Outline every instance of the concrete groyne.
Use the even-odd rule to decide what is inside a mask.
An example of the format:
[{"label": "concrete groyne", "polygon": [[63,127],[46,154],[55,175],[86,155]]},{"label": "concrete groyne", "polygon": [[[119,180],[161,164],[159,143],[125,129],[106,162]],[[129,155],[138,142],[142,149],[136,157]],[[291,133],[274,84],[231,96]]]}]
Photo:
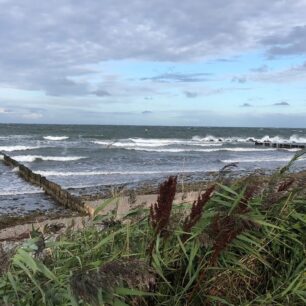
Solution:
[{"label": "concrete groyne", "polygon": [[18,168],[18,172],[21,177],[26,181],[43,189],[45,193],[53,198],[56,202],[65,207],[84,213],[88,214],[89,212],[87,206],[81,198],[71,194],[66,190],[61,187],[61,186],[34,172],[24,165],[19,163],[19,162],[7,155],[3,153],[0,154],[3,155],[3,160],[5,164],[14,168]]},{"label": "concrete groyne", "polygon": [[306,148],[306,145],[302,144],[292,143],[276,143],[265,141],[267,142],[260,142],[256,141],[255,144],[257,146],[263,146],[276,148],[280,148],[291,149],[291,148],[304,149]]}]

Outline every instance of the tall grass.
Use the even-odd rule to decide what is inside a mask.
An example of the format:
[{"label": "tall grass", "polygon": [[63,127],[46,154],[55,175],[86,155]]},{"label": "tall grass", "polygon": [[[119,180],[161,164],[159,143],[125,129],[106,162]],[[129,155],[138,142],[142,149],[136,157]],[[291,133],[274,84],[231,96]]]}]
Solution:
[{"label": "tall grass", "polygon": [[265,305],[306,305],[306,198],[302,191],[295,188],[292,180],[284,177],[287,166],[273,175],[268,184],[263,184],[260,180],[248,178],[230,185],[213,182],[193,205],[185,203],[172,205],[176,186],[176,178],[171,178],[161,186],[159,199],[150,209],[140,209],[129,213],[120,221],[113,222],[114,215],[108,216],[97,215],[95,224],[80,231],[67,233],[54,242],[45,237],[44,244],[48,255],[41,260],[37,251],[37,242],[40,236],[32,239],[18,249],[12,258],[7,272],[0,277],[0,299],[3,305]]}]

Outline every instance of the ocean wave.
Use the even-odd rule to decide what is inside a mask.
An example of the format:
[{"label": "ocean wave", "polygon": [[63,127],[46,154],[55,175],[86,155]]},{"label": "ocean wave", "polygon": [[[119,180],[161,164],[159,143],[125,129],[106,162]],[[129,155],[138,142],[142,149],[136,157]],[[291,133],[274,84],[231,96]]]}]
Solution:
[{"label": "ocean wave", "polygon": [[0,140],[1,139],[5,140],[18,139],[33,138],[33,135],[8,135],[6,136],[0,136]]},{"label": "ocean wave", "polygon": [[266,135],[262,137],[258,138],[252,136],[246,137],[216,137],[212,135],[208,135],[204,137],[199,136],[195,136],[191,139],[202,142],[223,143],[237,143],[242,142],[240,143],[261,142],[283,143],[306,143],[306,137],[301,137],[298,135],[293,134],[288,138],[287,138],[279,136],[272,136]]},{"label": "ocean wave", "polygon": [[163,170],[157,171],[159,170],[137,171],[91,171],[71,172],[49,171],[39,171],[35,172],[43,176],[62,176],[60,177],[69,176],[88,176],[109,175],[139,175],[160,174],[171,174],[188,173],[203,172],[216,171],[217,169],[216,170],[206,169],[201,170],[197,169],[192,169],[180,170],[176,169],[178,170]]},{"label": "ocean wave", "polygon": [[196,146],[207,147],[214,146],[214,147],[218,146],[222,146],[222,144],[212,143],[203,143],[195,141],[190,140],[170,139],[136,139],[131,138],[127,139],[124,139],[115,141],[115,140],[96,141],[92,141],[93,143],[111,148],[130,148],[143,147],[152,148],[156,147],[175,146]]},{"label": "ocean wave", "polygon": [[[293,157],[276,158],[270,157],[268,158],[262,158],[244,159],[243,158],[231,159],[221,160],[222,163],[247,163],[264,162],[289,162],[292,158]],[[297,160],[297,162],[300,161],[306,160],[305,158],[301,158]]]},{"label": "ocean wave", "polygon": [[131,150],[139,151],[154,152],[166,152],[170,153],[191,152],[217,152],[221,151],[238,152],[258,152],[271,151],[275,151],[279,149],[273,148],[209,148],[205,149],[195,148],[148,148],[136,147],[134,148],[126,148],[124,149]]},{"label": "ocean wave", "polygon": [[28,146],[19,145],[15,146],[0,146],[0,151],[4,151],[9,152],[18,151],[31,150],[41,148],[41,146]]},{"label": "ocean wave", "polygon": [[69,138],[68,136],[44,136],[43,138],[46,140],[57,141],[70,139]]},{"label": "ocean wave", "polygon": [[231,144],[263,142],[282,143],[306,143],[306,138],[297,135],[293,135],[288,138],[277,136],[272,137],[268,135],[259,138],[253,137],[217,137],[212,135],[208,135],[204,137],[198,136],[194,136],[190,139],[164,138],[166,139],[158,138],[131,138],[121,139],[95,140],[91,142],[109,148],[117,148],[134,149],[136,150],[140,148],[157,148],[172,147],[169,149],[174,150],[179,149],[181,150],[172,152],[181,152],[185,146],[187,152],[190,147],[217,147],[222,146],[225,144]]},{"label": "ocean wave", "polygon": [[21,162],[33,162],[41,160],[46,161],[63,161],[61,162],[70,161],[74,161],[82,159],[84,159],[87,157],[77,156],[69,156],[65,157],[59,156],[43,156],[24,155],[20,156],[14,156],[13,158],[18,161]]}]

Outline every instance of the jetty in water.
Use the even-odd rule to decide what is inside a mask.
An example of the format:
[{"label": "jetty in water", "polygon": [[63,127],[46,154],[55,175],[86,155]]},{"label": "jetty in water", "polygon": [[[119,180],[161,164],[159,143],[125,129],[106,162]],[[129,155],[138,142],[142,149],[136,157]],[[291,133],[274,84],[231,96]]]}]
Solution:
[{"label": "jetty in water", "polygon": [[263,146],[277,148],[294,149],[294,148],[299,149],[305,149],[306,147],[306,145],[305,144],[291,143],[275,143],[268,141],[263,142],[255,141],[255,146]]},{"label": "jetty in water", "polygon": [[0,152],[0,155],[3,155],[3,162],[7,165],[14,168],[18,168],[18,174],[26,181],[43,189],[45,193],[49,195],[59,204],[70,209],[78,211],[82,213],[89,214],[89,207],[87,207],[85,202],[81,198],[70,193],[59,185],[36,173],[24,165],[21,164],[17,161],[4,153]]}]

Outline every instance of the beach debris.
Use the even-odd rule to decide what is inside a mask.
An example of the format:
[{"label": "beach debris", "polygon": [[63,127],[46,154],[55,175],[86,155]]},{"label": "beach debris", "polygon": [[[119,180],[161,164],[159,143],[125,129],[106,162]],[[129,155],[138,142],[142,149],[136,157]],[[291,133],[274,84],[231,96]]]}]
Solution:
[{"label": "beach debris", "polygon": [[53,223],[49,224],[46,224],[44,227],[43,232],[49,234],[53,234],[57,233],[62,230],[62,229],[66,227],[67,226],[63,223]]},{"label": "beach debris", "polygon": [[[122,259],[107,263],[95,270],[79,271],[73,274],[70,282],[73,293],[75,297],[93,305],[101,305],[101,301],[107,305],[112,305],[118,295],[118,288],[127,288],[131,290],[135,290],[145,292],[154,292],[156,285],[156,277],[153,271],[145,261],[134,259]],[[125,301],[129,300],[129,305],[141,305],[141,297],[130,296],[130,298],[126,297]]]},{"label": "beach debris", "polygon": [[33,228],[31,232],[30,233],[31,238],[34,243],[35,247],[35,256],[38,256],[45,248],[46,247],[45,242],[45,238],[42,232],[38,230]]},{"label": "beach debris", "polygon": [[4,250],[2,246],[2,244],[0,244],[0,275],[4,274],[7,270],[9,266],[11,256],[6,252]]}]

